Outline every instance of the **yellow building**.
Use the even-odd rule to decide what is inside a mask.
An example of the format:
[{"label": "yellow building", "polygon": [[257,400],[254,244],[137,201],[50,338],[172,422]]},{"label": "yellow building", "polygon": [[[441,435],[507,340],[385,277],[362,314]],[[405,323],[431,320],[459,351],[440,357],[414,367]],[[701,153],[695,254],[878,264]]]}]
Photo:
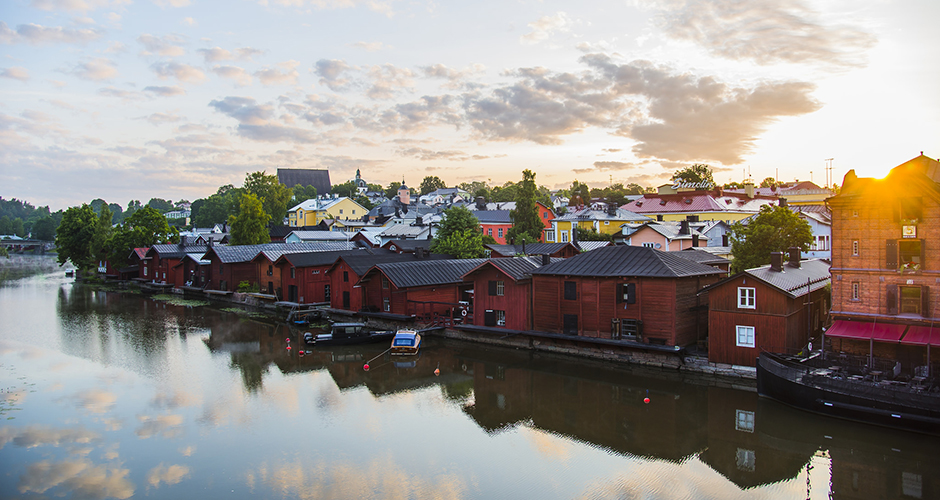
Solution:
[{"label": "yellow building", "polygon": [[552,230],[546,230],[545,241],[562,243],[572,241],[572,229],[576,226],[583,230],[589,231],[593,230],[601,234],[620,234],[622,224],[629,223],[641,224],[653,220],[650,218],[624,209],[604,210],[597,210],[586,208],[585,209],[573,211],[552,220]]},{"label": "yellow building", "polygon": [[344,220],[359,219],[369,212],[364,207],[347,197],[340,198],[310,199],[291,208],[288,213],[289,226],[296,227],[314,226],[326,219]]}]

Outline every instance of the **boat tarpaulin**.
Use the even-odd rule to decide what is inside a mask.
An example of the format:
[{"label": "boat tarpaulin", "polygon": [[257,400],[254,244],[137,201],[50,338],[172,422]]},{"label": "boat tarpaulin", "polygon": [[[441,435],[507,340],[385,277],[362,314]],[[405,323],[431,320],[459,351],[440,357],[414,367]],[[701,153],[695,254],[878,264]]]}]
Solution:
[{"label": "boat tarpaulin", "polygon": [[902,344],[915,345],[928,345],[940,347],[940,327],[911,326],[907,333],[901,341]]},{"label": "boat tarpaulin", "polygon": [[851,339],[872,340],[883,342],[898,342],[907,327],[906,325],[899,325],[883,323],[857,322],[840,320],[832,322],[833,324],[825,333],[826,337],[847,338]]}]

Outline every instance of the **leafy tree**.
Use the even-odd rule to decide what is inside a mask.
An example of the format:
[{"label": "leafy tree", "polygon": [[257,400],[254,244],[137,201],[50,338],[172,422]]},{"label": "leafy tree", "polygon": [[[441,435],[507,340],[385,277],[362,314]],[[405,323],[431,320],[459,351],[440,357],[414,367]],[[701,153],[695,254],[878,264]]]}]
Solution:
[{"label": "leafy tree", "polygon": [[635,183],[629,183],[624,188],[624,195],[639,195],[643,194],[647,192],[646,188]]},{"label": "leafy tree", "polygon": [[732,256],[731,272],[735,273],[748,269],[768,264],[771,252],[785,251],[790,247],[798,247],[804,251],[808,249],[812,241],[811,227],[795,213],[784,207],[766,205],[761,207],[760,211],[745,224],[739,221],[731,225]]},{"label": "leafy tree", "polygon": [[25,237],[26,233],[23,220],[17,216],[12,222],[12,228],[11,230],[14,235],[21,237]]},{"label": "leafy tree", "polygon": [[127,208],[124,212],[125,218],[130,216],[137,210],[141,209],[143,206],[139,200],[130,200],[128,203]]},{"label": "leafy tree", "polygon": [[311,185],[309,186],[304,186],[297,184],[292,189],[292,198],[288,205],[288,208],[293,207],[309,199],[313,199],[317,198],[318,194],[316,187]]},{"label": "leafy tree", "polygon": [[0,235],[8,235],[12,234],[13,230],[12,219],[7,215],[3,215],[0,219]]},{"label": "leafy tree", "polygon": [[90,204],[93,210],[96,214],[100,214],[102,206],[107,206],[107,202],[99,197],[98,199],[92,200]]},{"label": "leafy tree", "polygon": [[494,237],[490,235],[486,234],[482,235],[482,244],[485,245],[492,244],[496,244],[498,243]]},{"label": "leafy tree", "polygon": [[741,183],[734,181],[722,185],[723,189],[743,189],[744,185]]},{"label": "leafy tree", "polygon": [[519,186],[510,181],[501,186],[493,187],[490,191],[490,195],[489,200],[495,202],[506,202],[515,200],[519,191]]},{"label": "leafy tree", "polygon": [[179,230],[170,227],[164,215],[151,207],[145,207],[136,211],[129,217],[125,219],[122,225],[115,230],[108,247],[108,258],[114,265],[121,266],[127,264],[127,257],[134,248],[146,248],[162,242],[171,242],[178,241]]},{"label": "leafy tree", "polygon": [[244,188],[247,193],[254,194],[262,204],[264,213],[268,215],[275,225],[280,225],[286,215],[288,204],[292,197],[292,190],[284,185],[280,184],[276,175],[268,175],[261,171],[248,174],[245,181]]},{"label": "leafy tree", "polygon": [[112,220],[112,224],[120,224],[126,216],[122,208],[119,204],[115,203],[111,203],[107,205],[113,215]]},{"label": "leafy tree", "polygon": [[215,194],[204,200],[197,200],[193,203],[192,212],[192,221],[194,226],[204,228],[227,222],[228,218],[238,212],[238,201],[243,191],[241,188],[224,189],[232,187],[229,185],[223,187]]},{"label": "leafy tree", "polygon": [[184,199],[181,199],[174,203],[174,208],[178,210],[182,210],[185,205],[189,204],[191,205],[189,201]]},{"label": "leafy tree", "polygon": [[35,222],[32,226],[31,230],[33,238],[44,241],[52,241],[55,237],[56,227],[55,222],[51,216],[47,216]]},{"label": "leafy tree", "polygon": [[598,233],[594,228],[585,229],[575,225],[575,241],[613,241],[613,234],[606,234]]},{"label": "leafy tree", "polygon": [[520,244],[524,242],[529,243],[541,241],[542,234],[544,227],[536,201],[538,192],[535,181],[536,174],[527,169],[523,171],[523,179],[518,185],[518,194],[516,198],[516,207],[509,213],[513,225],[506,234],[507,240]]},{"label": "leafy tree", "polygon": [[5,246],[0,246],[0,257],[4,257],[8,259],[10,258],[9,252]]},{"label": "leafy tree", "polygon": [[113,215],[107,205],[103,205],[99,214],[92,238],[91,247],[95,260],[106,260],[107,258],[109,241],[113,233],[112,221]]},{"label": "leafy tree", "polygon": [[269,231],[266,226],[271,217],[264,210],[261,200],[253,193],[241,194],[238,215],[229,217],[229,222],[231,235],[230,244],[235,245],[248,245],[266,243],[270,241]]},{"label": "leafy tree", "polygon": [[569,206],[588,205],[591,200],[589,185],[581,183],[577,180],[574,180],[569,190]]},{"label": "leafy tree", "polygon": [[72,207],[65,211],[62,220],[57,229],[55,240],[58,254],[57,258],[60,265],[64,265],[69,260],[81,270],[88,270],[95,266],[96,257],[92,249],[92,242],[97,226],[97,218],[92,208],[88,204],[84,204],[80,207]]},{"label": "leafy tree", "polygon": [[384,192],[384,188],[379,184],[367,183],[367,192]]},{"label": "leafy tree", "polygon": [[426,176],[422,181],[420,185],[420,194],[424,195],[434,191],[438,189],[443,189],[447,187],[443,180],[436,176]]},{"label": "leafy tree", "polygon": [[354,181],[350,180],[342,184],[337,185],[333,185],[331,188],[330,193],[343,197],[356,198],[354,197],[358,196],[357,186]]},{"label": "leafy tree", "polygon": [[437,231],[431,247],[431,253],[449,254],[460,259],[479,258],[484,255],[483,241],[478,219],[466,208],[461,206],[453,206],[443,211],[443,219]]},{"label": "leafy tree", "polygon": [[771,177],[768,177],[761,181],[761,182],[759,187],[764,188],[775,188],[779,186],[779,184],[775,178]]},{"label": "leafy tree", "polygon": [[174,209],[173,203],[171,201],[158,198],[152,198],[146,205],[157,210],[162,213],[168,212]]},{"label": "leafy tree", "polygon": [[400,182],[391,182],[385,190],[385,194],[387,198],[392,199],[398,194],[398,191],[402,183]]},{"label": "leafy tree", "polygon": [[672,182],[680,181],[695,183],[704,182],[708,182],[714,185],[715,183],[713,176],[712,169],[708,164],[694,164],[683,169],[677,170],[671,178]]}]

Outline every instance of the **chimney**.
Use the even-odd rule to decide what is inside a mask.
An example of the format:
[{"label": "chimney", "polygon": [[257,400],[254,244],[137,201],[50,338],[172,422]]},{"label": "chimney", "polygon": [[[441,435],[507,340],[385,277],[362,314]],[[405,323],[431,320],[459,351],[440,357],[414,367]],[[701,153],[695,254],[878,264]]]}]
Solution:
[{"label": "chimney", "polygon": [[523,238],[522,243],[522,254],[525,255],[526,255],[526,243],[525,238]]},{"label": "chimney", "polygon": [[208,239],[207,245],[210,249],[211,248],[214,246],[214,239],[210,236]]},{"label": "chimney", "polygon": [[187,236],[185,235],[180,235],[179,243],[179,247],[185,247],[187,243]]},{"label": "chimney", "polygon": [[481,197],[476,197],[476,206],[477,210],[481,211],[486,210],[486,205],[484,197],[480,196]]},{"label": "chimney", "polygon": [[551,261],[550,260],[550,255],[548,254],[542,254],[541,257],[541,265],[544,266],[549,265]]},{"label": "chimney", "polygon": [[416,220],[415,225],[421,227],[419,226],[423,226],[423,220],[422,216],[416,216]]},{"label": "chimney", "polygon": [[745,191],[745,193],[748,198],[754,198],[755,194],[754,189],[754,184],[752,183],[747,183],[744,185]]},{"label": "chimney", "polygon": [[419,260],[423,260],[425,256],[424,253],[424,248],[419,246],[417,247],[416,247],[414,252],[415,258]]},{"label": "chimney", "polygon": [[690,234],[689,222],[686,220],[684,220],[680,222],[679,236],[680,235],[686,235]]},{"label": "chimney", "polygon": [[786,198],[779,198],[779,206],[782,207],[788,207],[788,203]]},{"label": "chimney", "polygon": [[789,259],[789,265],[794,268],[801,268],[801,253],[800,248],[796,247],[788,247]]},{"label": "chimney", "polygon": [[616,216],[617,214],[617,209],[618,209],[617,205],[612,202],[608,202],[607,209],[607,214],[611,216]]},{"label": "chimney", "polygon": [[771,271],[779,272],[783,272],[783,252],[771,252],[770,257],[771,255],[771,263],[770,267]]},{"label": "chimney", "polygon": [[699,235],[697,234],[692,234],[692,247],[694,248],[699,246]]}]

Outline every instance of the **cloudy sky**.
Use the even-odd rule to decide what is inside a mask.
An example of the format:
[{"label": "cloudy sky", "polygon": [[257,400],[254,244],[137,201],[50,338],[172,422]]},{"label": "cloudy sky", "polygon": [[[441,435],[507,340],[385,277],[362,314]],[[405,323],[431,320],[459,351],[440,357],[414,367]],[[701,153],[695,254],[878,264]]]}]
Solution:
[{"label": "cloudy sky", "polygon": [[720,182],[778,175],[781,180],[825,180],[826,158],[831,158],[836,183],[852,167],[862,176],[877,176],[920,153],[940,157],[940,2],[933,0],[699,0],[631,0],[614,2],[375,0],[4,0],[0,6],[0,195],[58,209],[100,198],[126,206],[130,199],[198,199],[226,184],[241,185],[247,172],[285,168],[328,168],[334,184],[352,178],[359,167],[368,182],[418,184],[426,175],[437,175],[450,185],[479,179],[494,184],[519,180],[523,169],[536,171],[538,184],[565,188],[575,179],[600,187],[612,181],[657,186],[676,169],[697,162],[712,164]]}]

